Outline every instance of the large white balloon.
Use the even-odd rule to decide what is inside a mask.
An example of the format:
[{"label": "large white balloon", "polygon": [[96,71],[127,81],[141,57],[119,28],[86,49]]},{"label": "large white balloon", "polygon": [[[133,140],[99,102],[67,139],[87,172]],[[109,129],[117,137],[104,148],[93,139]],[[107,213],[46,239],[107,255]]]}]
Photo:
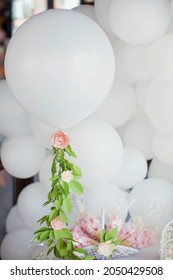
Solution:
[{"label": "large white balloon", "polygon": [[18,210],[20,215],[24,221],[25,225],[33,229],[37,229],[40,225],[39,226],[38,220],[44,216],[44,215],[48,215],[50,211],[50,205],[43,207],[43,203],[47,200],[47,194],[46,192],[40,183],[36,182],[29,185],[24,188],[20,193],[18,197],[17,204]]},{"label": "large white balloon", "polygon": [[27,259],[30,252],[30,248],[31,241],[33,237],[33,230],[29,229],[30,228],[22,227],[24,228],[16,229],[6,235],[2,241],[1,246],[1,251],[0,249],[1,255],[1,259],[4,260],[25,260]]},{"label": "large white balloon", "polygon": [[152,144],[155,155],[159,160],[165,164],[172,165],[173,165],[173,133],[171,134],[167,134],[156,132],[153,138],[153,142]]},{"label": "large white balloon", "polygon": [[[40,168],[39,175],[39,180],[43,187],[45,187],[45,191],[46,189],[48,193],[49,192],[51,188],[51,183],[50,179],[52,175],[51,174],[52,158],[51,154],[50,156],[49,154],[44,160]],[[57,167],[57,172],[58,170],[58,165]]]},{"label": "large white balloon", "polygon": [[89,17],[93,20],[98,23],[98,22],[95,12],[94,6],[86,4],[82,5],[80,5],[72,9],[75,10],[73,11],[79,12]]},{"label": "large white balloon", "polygon": [[31,129],[32,133],[35,139],[44,147],[48,149],[51,149],[51,142],[50,138],[52,134],[53,133],[58,129],[47,125],[47,124],[43,122],[39,119],[33,116],[32,115],[30,121]]},{"label": "large white balloon", "polygon": [[92,117],[100,119],[106,121],[112,125],[114,127],[120,126],[121,125],[127,122],[132,116],[134,112],[136,104],[136,99],[133,87],[129,84],[118,81],[115,79],[111,90],[109,94],[106,99],[101,105],[92,115]]},{"label": "large white balloon", "polygon": [[102,27],[106,32],[106,33],[114,35],[112,34],[114,34],[111,28],[109,21],[108,14],[108,10],[111,0],[95,0],[94,3],[95,13],[98,20],[98,21]]},{"label": "large white balloon", "polygon": [[40,167],[46,155],[46,150],[41,146],[39,144],[31,135],[18,135],[20,136],[16,136],[9,138],[7,138],[2,144],[0,152],[1,152],[1,160],[4,167],[7,171],[10,174],[15,177],[20,178],[27,178],[31,177],[35,175],[39,172]]},{"label": "large white balloon", "polygon": [[8,46],[5,59],[5,71],[7,81],[13,93],[18,101],[24,108],[50,126],[64,128],[73,126],[91,114],[103,101],[109,92],[113,82],[115,71],[115,62],[114,55],[111,44],[104,31],[92,20],[87,16],[75,11],[62,9],[48,10],[32,17],[21,26],[14,34]]},{"label": "large white balloon", "polygon": [[17,206],[18,205],[16,205],[12,207],[9,212],[6,219],[6,229],[7,233],[8,233],[16,229],[18,229],[22,227],[25,227],[25,224],[23,220],[19,214],[19,212]]},{"label": "large white balloon", "polygon": [[117,54],[117,61],[118,65],[122,72],[126,74],[130,79],[139,80],[143,80],[150,79],[152,76],[149,70],[147,63],[147,56],[149,47],[150,46],[146,45],[139,46],[122,43],[118,49]]},{"label": "large white balloon", "polygon": [[10,90],[5,80],[1,80],[3,81],[0,81],[0,134],[5,136],[8,137],[14,136],[19,134],[28,133],[31,131],[30,127],[29,118],[29,114],[18,104]]},{"label": "large white balloon", "polygon": [[152,141],[155,131],[153,127],[151,125],[146,117],[147,116],[141,116],[130,121],[126,127],[123,134],[123,141],[125,146],[128,146],[133,147],[137,149],[144,155],[147,160],[152,159],[154,155],[152,147]]},{"label": "large white balloon", "polygon": [[104,207],[105,211],[105,215],[106,213],[107,215],[111,208],[115,213],[116,214],[120,214],[123,219],[125,220],[128,212],[127,193],[123,191],[118,187],[112,183],[108,183],[108,184],[100,186],[97,188],[94,186],[90,188],[85,188],[84,191],[84,201],[85,211],[87,211],[91,212],[98,217],[101,217],[101,211]]},{"label": "large white balloon", "polygon": [[167,30],[171,21],[170,4],[169,0],[135,0],[131,1],[127,0],[111,0],[109,7],[109,22],[111,27],[115,34],[127,43],[139,45],[140,44],[147,44],[152,42],[163,35]]},{"label": "large white balloon", "polygon": [[84,186],[97,186],[105,184],[111,181],[121,167],[123,160],[124,151],[122,142],[120,137],[113,127],[107,123],[96,119],[86,119],[86,120],[72,128],[68,131],[71,142],[71,145],[76,153],[77,157],[76,160],[72,160],[82,169],[82,176],[81,181]]},{"label": "large white balloon", "polygon": [[147,171],[147,162],[143,154],[141,153],[137,150],[133,148],[129,147],[125,147],[124,150],[124,160],[122,166],[120,170],[113,180],[114,183],[118,186],[124,189],[127,189],[131,188],[146,177]]},{"label": "large white balloon", "polygon": [[173,105],[172,107],[173,101],[173,85],[169,85],[157,80],[153,80],[153,81],[149,87],[146,94],[146,113],[151,123],[158,131],[167,133],[173,132]]},{"label": "large white balloon", "polygon": [[173,42],[173,35],[169,34],[162,37],[152,44],[150,48],[149,47],[148,58],[148,67],[152,73],[154,77],[164,82],[169,83],[173,83],[173,58],[172,54]]},{"label": "large white balloon", "polygon": [[145,222],[150,222],[151,220],[158,223],[158,225],[162,226],[168,221],[170,217],[173,213],[173,207],[172,209],[173,201],[173,185],[166,181],[161,179],[154,178],[150,178],[138,183],[132,190],[129,195],[129,206],[130,204],[129,212],[132,217],[140,215],[141,217],[145,218]]},{"label": "large white balloon", "polygon": [[135,91],[137,103],[139,107],[142,111],[144,114],[146,110],[145,106],[146,108],[146,97],[147,91],[150,85],[151,81],[152,80],[147,80],[145,81],[141,81],[136,84],[135,89],[136,89]]},{"label": "large white balloon", "polygon": [[148,178],[158,178],[163,179],[173,184],[173,166],[165,164],[157,159],[158,158],[153,158],[149,166],[148,174]]}]

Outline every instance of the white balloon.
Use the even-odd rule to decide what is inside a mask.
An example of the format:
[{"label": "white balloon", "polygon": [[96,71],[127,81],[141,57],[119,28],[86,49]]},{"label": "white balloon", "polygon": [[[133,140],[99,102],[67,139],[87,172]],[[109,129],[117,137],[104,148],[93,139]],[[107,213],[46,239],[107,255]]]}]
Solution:
[{"label": "white balloon", "polygon": [[16,229],[18,229],[22,227],[25,227],[25,224],[23,220],[19,214],[17,207],[17,205],[16,205],[12,207],[9,212],[6,219],[6,229],[7,233],[8,233]]},{"label": "white balloon", "polygon": [[84,201],[85,211],[87,211],[91,212],[98,217],[101,217],[101,210],[105,208],[105,214],[108,214],[110,208],[115,209],[116,213],[120,214],[123,219],[125,220],[127,216],[128,211],[127,198],[127,194],[118,187],[112,183],[108,183],[108,184],[100,186],[97,188],[93,187],[84,189]]},{"label": "white balloon", "polygon": [[117,175],[115,177],[112,182],[116,184],[118,186],[124,189],[128,189],[134,187],[134,185],[141,181],[146,177],[148,168],[146,159],[145,159],[144,155],[137,150],[133,148],[129,147],[125,147],[124,150],[124,160],[121,168]]},{"label": "white balloon", "polygon": [[147,63],[147,57],[149,46],[150,45],[145,45],[139,46],[122,43],[118,49],[117,52],[117,62],[119,67],[123,73],[129,77],[129,79],[138,80],[146,80],[151,78],[152,76],[149,70]]},{"label": "white balloon", "polygon": [[114,34],[112,30],[109,22],[108,13],[108,9],[111,2],[111,0],[95,0],[94,3],[95,13],[98,20],[98,21],[102,27],[108,34],[112,34],[112,35]]},{"label": "white balloon", "polygon": [[77,157],[73,162],[81,168],[82,172],[82,176],[81,181],[84,186],[97,186],[105,184],[109,182],[115,175],[121,167],[123,160],[123,153],[124,151],[122,142],[120,137],[113,127],[107,123],[96,119],[87,119],[74,127],[68,130],[69,138],[70,136],[71,145],[76,153]]},{"label": "white balloon", "polygon": [[27,21],[16,31],[8,45],[5,58],[5,71],[7,81],[13,93],[18,101],[24,108],[50,126],[64,128],[73,126],[88,116],[101,104],[108,94],[113,82],[115,71],[115,62],[114,55],[111,44],[104,31],[92,20],[87,16],[73,10],[57,9],[52,9],[38,14],[32,17]]},{"label": "white balloon", "polygon": [[30,248],[31,241],[33,237],[33,230],[32,230],[25,227],[24,228],[16,229],[6,235],[2,241],[1,246],[1,259],[4,260],[26,260],[30,251],[29,246]]},{"label": "white balloon", "polygon": [[135,91],[137,103],[139,107],[142,111],[144,114],[146,110],[145,106],[146,108],[146,97],[147,91],[150,85],[151,81],[152,80],[148,80],[144,81],[141,81],[136,84],[136,91]]},{"label": "white balloon", "polygon": [[173,134],[167,134],[156,132],[153,138],[152,147],[153,145],[153,150],[155,155],[162,163],[170,165],[173,165]]},{"label": "white balloon", "polygon": [[5,135],[3,136],[9,137],[25,133],[29,133],[31,131],[30,126],[29,119],[29,115],[16,101],[12,93],[11,93],[6,81],[1,79],[0,84],[0,134]]},{"label": "white balloon", "polygon": [[162,228],[170,217],[172,212],[173,198],[173,185],[166,181],[161,179],[154,178],[150,178],[138,183],[132,190],[129,195],[129,206],[130,204],[129,212],[132,217],[139,215],[144,218],[146,222],[150,222],[152,220],[158,223]]},{"label": "white balloon", "polygon": [[109,94],[105,100],[99,108],[91,115],[92,117],[106,121],[112,125],[114,127],[120,126],[121,125],[127,122],[132,116],[134,112],[136,104],[136,99],[134,91],[131,85],[127,83],[125,83],[115,80],[113,84],[112,88]]},{"label": "white balloon", "polygon": [[93,20],[97,23],[98,23],[98,22],[95,12],[94,6],[86,4],[85,4],[78,6],[72,9],[75,10],[73,11],[79,12],[87,16]]},{"label": "white balloon", "polygon": [[38,143],[31,135],[18,135],[20,136],[16,136],[9,138],[8,138],[2,143],[1,150],[1,160],[4,167],[7,171],[10,174],[15,177],[20,178],[28,178],[33,176],[37,174],[44,159],[46,155],[46,150],[41,146]]},{"label": "white balloon", "polygon": [[117,36],[127,43],[139,45],[140,44],[147,44],[152,42],[163,35],[167,30],[171,21],[170,5],[169,0],[135,0],[131,1],[127,0],[111,0],[109,7],[109,22],[112,29]]},{"label": "white balloon", "polygon": [[153,81],[149,87],[146,94],[146,112],[147,116],[151,123],[153,127],[155,127],[158,131],[162,132],[169,133],[173,132],[173,106],[172,108],[173,100],[173,85],[169,85],[157,80],[153,80]]},{"label": "white balloon", "polygon": [[[51,183],[50,179],[52,175],[51,176],[51,171],[52,161],[53,159],[51,155],[48,155],[44,160],[40,168],[39,175],[39,180],[43,187],[45,187],[45,191],[46,190],[49,192],[51,188]],[[57,164],[57,166],[57,172],[59,169]]]},{"label": "white balloon", "polygon": [[20,193],[17,200],[17,204],[18,210],[20,215],[24,221],[25,225],[33,229],[37,229],[41,226],[40,225],[37,221],[45,215],[48,215],[50,211],[50,205],[43,207],[43,203],[47,200],[47,193],[39,182],[37,182],[29,185],[24,188]]},{"label": "white balloon", "polygon": [[148,67],[152,73],[154,77],[164,82],[169,83],[173,83],[173,58],[172,54],[173,42],[173,35],[169,34],[162,37],[153,43],[149,49],[148,54]]},{"label": "white balloon", "polygon": [[32,115],[30,120],[31,130],[34,137],[42,146],[46,148],[51,149],[51,142],[50,138],[52,134],[53,133],[59,128],[56,128],[49,126],[48,125],[37,118],[33,116]]},{"label": "white balloon", "polygon": [[173,184],[173,166],[165,164],[157,159],[158,158],[153,158],[149,166],[148,174],[148,178],[158,178],[163,179]]},{"label": "white balloon", "polygon": [[152,141],[155,131],[153,127],[151,125],[146,117],[147,116],[141,116],[130,121],[128,125],[126,127],[123,134],[123,141],[125,146],[129,146],[135,148],[141,152],[145,157],[147,160],[152,159],[154,155],[152,147]]}]

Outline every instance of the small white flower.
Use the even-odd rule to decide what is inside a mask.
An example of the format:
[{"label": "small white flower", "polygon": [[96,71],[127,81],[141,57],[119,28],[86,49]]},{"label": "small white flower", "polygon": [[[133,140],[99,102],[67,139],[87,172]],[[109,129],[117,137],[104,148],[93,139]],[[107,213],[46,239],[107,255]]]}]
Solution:
[{"label": "small white flower", "polygon": [[67,171],[62,172],[61,177],[62,181],[67,182],[67,183],[71,182],[72,178],[73,180],[73,175],[71,170],[67,170]]},{"label": "small white flower", "polygon": [[98,253],[107,257],[109,257],[111,255],[115,248],[114,244],[110,241],[112,240],[108,240],[108,241],[103,242],[99,244],[98,249]]}]

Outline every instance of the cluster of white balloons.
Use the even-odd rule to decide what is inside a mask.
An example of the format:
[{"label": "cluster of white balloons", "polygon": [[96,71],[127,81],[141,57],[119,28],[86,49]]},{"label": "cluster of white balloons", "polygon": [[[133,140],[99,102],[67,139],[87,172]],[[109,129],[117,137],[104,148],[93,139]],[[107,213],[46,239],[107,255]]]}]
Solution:
[{"label": "cluster of white balloons", "polygon": [[[18,178],[27,178],[38,174],[38,181],[25,187],[19,195],[17,203],[9,212],[6,222],[7,234],[1,243],[1,259],[25,259],[32,256],[32,250],[29,246],[33,233],[38,227],[38,219],[49,212],[49,207],[41,207],[51,186],[49,179],[51,175],[50,136],[56,129],[65,129],[70,137],[71,145],[78,156],[73,162],[81,167],[83,174],[81,181],[84,187],[84,202],[85,210],[90,211],[99,217],[102,208],[111,209],[122,216],[125,221],[129,213],[132,218],[138,214],[151,225],[154,219],[162,229],[166,222],[173,217],[173,102],[173,61],[172,57],[173,35],[171,28],[172,18],[170,0],[136,0],[132,1],[124,0],[95,0],[95,6],[83,5],[71,10],[49,10],[34,16],[24,23],[12,37],[7,49],[5,60],[5,68],[6,80],[0,82],[0,134],[6,137],[1,147],[1,160],[8,173]],[[73,196],[74,205],[69,224],[74,226],[78,217],[78,197]],[[146,163],[150,160],[151,164]]]}]

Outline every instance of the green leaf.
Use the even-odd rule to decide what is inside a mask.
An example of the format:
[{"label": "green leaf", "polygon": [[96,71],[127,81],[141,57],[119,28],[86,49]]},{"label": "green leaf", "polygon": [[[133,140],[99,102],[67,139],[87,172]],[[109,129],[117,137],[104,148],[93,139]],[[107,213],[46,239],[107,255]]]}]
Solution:
[{"label": "green leaf", "polygon": [[47,256],[48,255],[51,253],[55,246],[53,246],[49,248],[47,252]]},{"label": "green leaf", "polygon": [[68,253],[67,244],[63,239],[59,239],[56,244],[56,247],[59,252],[60,256],[63,257],[67,256]]},{"label": "green leaf", "polygon": [[94,257],[92,256],[87,256],[83,259],[86,260],[94,260]]},{"label": "green leaf", "polygon": [[60,209],[60,219],[67,224],[69,223],[67,222],[69,222],[67,217],[62,209]]},{"label": "green leaf", "polygon": [[109,240],[114,241],[116,238],[118,234],[118,227],[116,227],[110,232],[106,232],[105,239],[105,241]]},{"label": "green leaf", "polygon": [[49,247],[53,242],[53,240],[52,239],[48,239],[47,243],[47,247]]},{"label": "green leaf", "polygon": [[55,219],[58,215],[58,210],[57,209],[53,209],[50,214],[49,217],[49,221],[51,221]]},{"label": "green leaf", "polygon": [[101,231],[101,235],[100,242],[104,242],[105,240],[106,233],[107,233],[105,229],[102,229]]},{"label": "green leaf", "polygon": [[73,175],[76,180],[81,178],[82,174],[82,172],[80,168],[78,166],[74,165],[72,167]]},{"label": "green leaf", "polygon": [[49,235],[49,231],[45,231],[40,233],[39,241],[42,242],[48,239]]},{"label": "green leaf", "polygon": [[120,239],[115,241],[112,243],[116,246],[120,245],[122,242],[122,240]]},{"label": "green leaf", "polygon": [[41,224],[40,225],[46,221],[47,221],[48,217],[49,216],[44,216],[39,220],[37,221]]},{"label": "green leaf", "polygon": [[56,163],[55,158],[52,163],[51,170],[53,177],[56,172]]},{"label": "green leaf", "polygon": [[61,184],[64,191],[64,195],[67,197],[69,193],[69,186],[67,182],[62,181]]},{"label": "green leaf", "polygon": [[70,187],[74,193],[78,194],[82,194],[83,193],[83,189],[82,185],[78,182],[74,180],[72,180],[69,184]]},{"label": "green leaf", "polygon": [[58,200],[55,201],[55,206],[58,211],[61,207],[62,205],[63,200],[62,197],[63,196],[59,196]]},{"label": "green leaf", "polygon": [[54,231],[55,238],[58,240],[62,238],[64,238],[72,240],[73,236],[70,230],[69,230],[65,228],[62,228],[64,229]]},{"label": "green leaf", "polygon": [[57,258],[61,258],[61,256],[59,252],[59,249],[58,251],[55,245],[54,248],[54,254]]},{"label": "green leaf", "polygon": [[51,230],[47,227],[43,227],[41,228],[35,232],[33,233],[35,234],[49,230]]},{"label": "green leaf", "polygon": [[72,149],[70,145],[68,145],[64,150],[66,151],[68,155],[76,158],[76,154],[75,153]]},{"label": "green leaf", "polygon": [[66,197],[63,201],[63,204],[62,205],[65,212],[70,213],[72,208],[72,204],[71,199],[70,197]]},{"label": "green leaf", "polygon": [[59,194],[60,196],[58,188],[56,187],[58,186],[54,186],[53,191],[54,196],[58,201],[59,198]]}]

